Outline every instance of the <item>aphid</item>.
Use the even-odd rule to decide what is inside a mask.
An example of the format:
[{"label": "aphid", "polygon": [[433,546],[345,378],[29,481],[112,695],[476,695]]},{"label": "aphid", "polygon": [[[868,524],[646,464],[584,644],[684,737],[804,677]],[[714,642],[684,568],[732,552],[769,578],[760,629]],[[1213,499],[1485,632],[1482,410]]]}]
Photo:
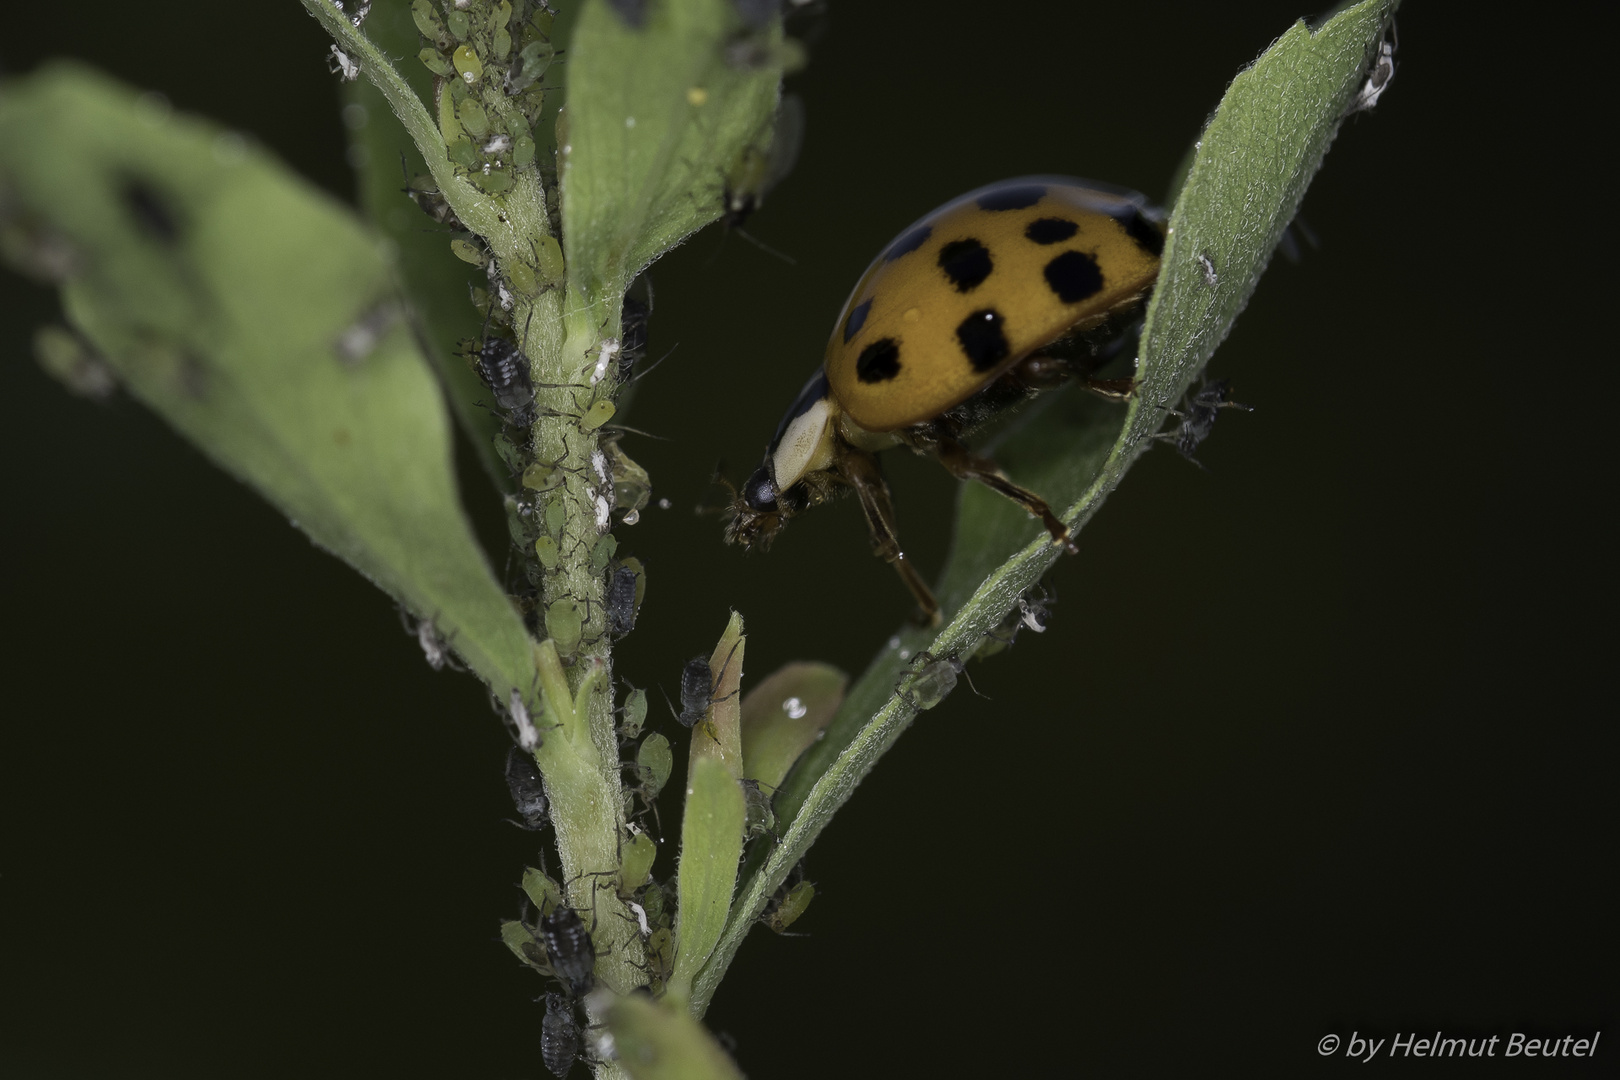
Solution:
[{"label": "aphid", "polygon": [[1220,409],[1233,408],[1252,413],[1254,407],[1229,400],[1229,380],[1217,379],[1206,381],[1186,399],[1181,410],[1169,409],[1164,410],[1180,418],[1180,423],[1175,430],[1153,434],[1152,438],[1169,441],[1184,458],[1203,468],[1192,453],[1211,433]]},{"label": "aphid", "polygon": [[549,822],[548,805],[541,776],[532,753],[519,747],[512,747],[508,752],[505,770],[506,782],[521,821],[516,824],[529,831],[541,831]]},{"label": "aphid", "polygon": [[938,622],[938,603],[899,545],[890,496],[875,454],[900,444],[934,457],[955,476],[981,482],[1042,520],[1055,544],[1071,547],[1068,528],[1039,496],[1008,479],[991,459],[973,455],[958,440],[983,421],[1032,394],[1075,378],[1104,397],[1125,398],[1135,392],[1135,379],[1099,379],[1092,376],[1108,344],[1133,326],[1157,277],[1164,240],[1163,215],[1136,194],[1077,179],[1035,177],[1009,180],[971,192],[923,218],[891,243],[862,276],[838,317],[820,370],[813,375],[780,422],[762,463],[734,495],[725,539],[749,547],[767,547],[786,520],[850,487],[860,499],[877,555],[896,567],[927,621]]},{"label": "aphid", "polygon": [[924,711],[935,708],[955,689],[959,676],[964,675],[964,662],[957,657],[937,658],[924,650],[916,654],[916,660],[927,661],[925,665],[911,673],[911,680],[903,692],[916,709]]},{"label": "aphid", "polygon": [[466,231],[450,204],[433,184],[432,178],[428,176],[411,178],[403,151],[400,158],[402,171],[406,175],[405,187],[401,189],[423,212],[436,222],[456,231]]},{"label": "aphid", "polygon": [[535,420],[534,393],[527,359],[516,343],[504,338],[491,336],[485,338],[475,357],[474,366],[478,375],[494,396],[499,407],[508,413],[513,424],[520,427],[530,427]]},{"label": "aphid", "polygon": [[1394,54],[1399,44],[1392,22],[1389,36],[1381,40],[1376,54],[1369,67],[1367,79],[1352,101],[1349,112],[1369,111],[1374,108],[1392,80],[1395,72]]},{"label": "aphid", "polygon": [[1016,605],[997,627],[986,633],[972,653],[972,658],[982,660],[1012,646],[1020,632],[1026,628],[1036,633],[1045,633],[1050,616],[1048,604],[1055,603],[1056,597],[1042,588],[1039,598],[1020,597]]},{"label": "aphid", "polygon": [[713,679],[711,666],[707,656],[699,655],[690,659],[683,668],[680,684],[680,694],[682,709],[677,718],[683,726],[690,728],[703,719],[712,703]]},{"label": "aphid", "polygon": [[640,737],[647,714],[646,690],[632,687],[625,697],[623,704],[620,708],[621,718],[618,728],[618,734],[621,742],[633,741]]},{"label": "aphid", "polygon": [[[717,681],[707,656],[700,655],[688,660],[683,669],[680,686],[682,710],[677,718],[682,725],[690,728],[702,720],[715,701],[724,701],[732,695],[717,699],[712,696]],[[729,653],[720,675],[723,676],[730,661]]]},{"label": "aphid", "polygon": [[760,921],[777,934],[787,934],[788,929],[807,909],[815,893],[815,885],[806,879],[803,860],[792,871],[790,882],[785,881],[775,892],[767,903],[760,916]]},{"label": "aphid", "polygon": [[581,1043],[580,1034],[573,1003],[565,996],[556,992],[548,992],[545,997],[546,1009],[541,1031],[541,1050],[543,1063],[554,1076],[561,1078],[566,1076],[579,1054]]},{"label": "aphid", "polygon": [[745,148],[727,172],[724,183],[722,224],[728,229],[742,232],[742,227],[755,210],[762,206],[765,196],[792,171],[803,143],[805,114],[802,100],[797,95],[787,94],[779,102],[774,121],[772,139],[768,145],[751,145]]},{"label": "aphid", "polygon": [[649,283],[648,288],[649,299],[645,302],[629,294],[624,297],[621,315],[620,349],[618,353],[618,378],[620,382],[626,381],[632,376],[635,365],[646,355],[648,326],[651,310],[651,292]]},{"label": "aphid", "polygon": [[402,306],[391,298],[375,305],[339,333],[333,344],[333,348],[339,359],[347,364],[354,365],[359,363],[372,353],[387,334],[405,315]]},{"label": "aphid", "polygon": [[113,369],[87,342],[65,327],[46,325],[36,330],[33,341],[35,357],[45,371],[58,380],[72,393],[96,401],[107,401],[117,389],[117,380]]},{"label": "aphid", "polygon": [[588,992],[594,984],[595,947],[590,935],[576,910],[566,905],[559,905],[556,909],[540,918],[539,929],[552,969],[576,997]]},{"label": "aphid", "polygon": [[513,687],[510,693],[507,705],[507,713],[515,730],[518,746],[525,751],[532,751],[541,745],[541,739],[538,731],[535,727],[521,691]]},{"label": "aphid", "polygon": [[456,671],[465,670],[452,653],[445,639],[440,636],[432,619],[414,620],[402,605],[398,610],[401,624],[407,633],[415,637],[430,668],[436,671],[442,670],[446,667]]},{"label": "aphid", "polygon": [[638,576],[632,568],[620,564],[613,572],[607,584],[605,600],[607,611],[609,632],[616,637],[621,637],[634,629],[637,613],[636,597]]},{"label": "aphid", "polygon": [[358,79],[361,69],[359,63],[352,57],[334,43],[330,48],[329,70],[335,74],[339,74],[343,81],[354,81]]},{"label": "aphid", "polygon": [[743,789],[745,798],[745,826],[744,835],[745,841],[766,834],[776,835],[776,821],[772,804],[773,793],[764,791],[759,781],[752,779],[743,779],[738,782]]}]

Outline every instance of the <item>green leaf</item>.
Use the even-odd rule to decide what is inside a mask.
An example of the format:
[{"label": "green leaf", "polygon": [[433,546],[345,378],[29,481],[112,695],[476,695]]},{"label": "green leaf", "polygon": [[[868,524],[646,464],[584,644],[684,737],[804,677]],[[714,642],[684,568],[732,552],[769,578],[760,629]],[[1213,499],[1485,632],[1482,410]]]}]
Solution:
[{"label": "green leaf", "polygon": [[743,31],[734,5],[726,0],[691,0],[648,4],[643,26],[632,29],[605,0],[589,0],[581,11],[567,57],[566,135],[560,125],[557,139],[562,148],[563,234],[567,241],[570,289],[582,296],[620,296],[637,273],[691,233],[716,220],[721,213],[724,170],[712,167],[714,162],[731,163],[754,144],[768,145],[782,71],[781,24],[775,19],[761,34],[760,47],[746,55],[735,48]]},{"label": "green leaf", "polygon": [[690,997],[694,977],[709,957],[724,928],[737,879],[745,819],[745,797],[734,775],[719,755],[694,755],[691,761],[682,826],[682,840],[677,883],[678,904],[675,926],[677,952],[673,972],[668,982],[669,992],[683,1000]]},{"label": "green leaf", "polygon": [[783,666],[758,684],[741,702],[741,728],[744,778],[758,781],[766,791],[773,794],[802,753],[819,738],[841,703],[849,680],[846,673],[824,663],[797,661]]},{"label": "green leaf", "polygon": [[[742,1080],[742,1074],[711,1035],[685,1011],[643,995],[619,997],[603,994],[600,1000],[606,1024],[612,1036],[616,1063],[635,1080]],[[591,998],[593,1012],[599,999]]]},{"label": "green leaf", "polygon": [[241,137],[200,120],[170,115],[162,104],[78,66],[57,64],[5,88],[0,98],[0,167],[11,236],[45,236],[71,255],[61,279],[65,313],[136,395],[221,466],[259,491],[319,544],[341,557],[414,612],[427,617],[498,694],[533,685],[532,643],[477,544],[457,498],[443,399],[403,317],[386,246],[349,213]]},{"label": "green leaf", "polygon": [[[1184,395],[1242,309],[1297,208],[1365,75],[1397,0],[1365,0],[1338,13],[1314,32],[1299,21],[1233,82],[1207,127],[1173,212],[1161,272],[1141,339],[1138,394],[1122,409],[1059,395],[997,450],[1011,475],[1063,506],[1070,529],[1081,529],[1152,441],[1148,437],[1165,419],[1158,405],[1175,403]],[[781,842],[752,854],[723,936],[693,988],[692,1007],[701,1016],[739,944],[788,874],[838,809],[916,715],[901,673],[921,648],[938,658],[966,658],[1059,556],[1032,521],[1015,522],[993,496],[970,487],[963,492],[956,541],[940,592],[949,623],[933,640],[914,628],[899,633],[858,682],[822,741],[811,748],[777,797],[777,819],[790,822]],[[1143,588],[1151,590],[1152,574],[1143,568]]]}]

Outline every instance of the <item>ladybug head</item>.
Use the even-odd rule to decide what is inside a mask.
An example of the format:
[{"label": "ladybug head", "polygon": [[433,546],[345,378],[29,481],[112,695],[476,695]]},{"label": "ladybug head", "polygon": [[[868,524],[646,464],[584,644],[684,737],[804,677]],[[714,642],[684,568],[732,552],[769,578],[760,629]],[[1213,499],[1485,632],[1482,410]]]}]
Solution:
[{"label": "ladybug head", "polygon": [[790,517],[808,505],[808,494],[803,483],[796,484],[783,491],[779,491],[767,458],[747,479],[739,491],[722,478],[721,482],[731,490],[732,500],[727,512],[728,518],[725,531],[725,541],[751,549],[755,547],[768,548],[775,535]]}]

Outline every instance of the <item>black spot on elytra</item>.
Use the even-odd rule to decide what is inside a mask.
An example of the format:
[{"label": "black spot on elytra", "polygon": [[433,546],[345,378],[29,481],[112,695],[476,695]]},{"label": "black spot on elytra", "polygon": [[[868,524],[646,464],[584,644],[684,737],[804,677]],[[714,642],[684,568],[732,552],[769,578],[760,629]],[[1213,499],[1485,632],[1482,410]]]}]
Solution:
[{"label": "black spot on elytra", "polygon": [[1033,221],[1026,227],[1025,234],[1026,238],[1039,245],[1049,245],[1067,240],[1076,234],[1078,227],[1076,222],[1062,218],[1048,217]]},{"label": "black spot on elytra", "polygon": [[932,225],[921,225],[897,239],[885,255],[886,261],[893,261],[920,248],[928,239],[932,232]]},{"label": "black spot on elytra", "polygon": [[1044,268],[1044,275],[1049,286],[1064,303],[1070,304],[1077,303],[1101,291],[1103,284],[1102,274],[1094,257],[1080,251],[1067,251],[1053,258]]},{"label": "black spot on elytra", "polygon": [[993,264],[989,251],[976,239],[968,238],[950,242],[943,246],[938,257],[938,264],[958,291],[965,293],[971,291],[985,281],[993,270]]},{"label": "black spot on elytra", "polygon": [[852,309],[847,317],[843,333],[843,340],[845,344],[851,341],[864,325],[872,303],[872,298],[869,298]]},{"label": "black spot on elytra", "polygon": [[956,334],[961,347],[976,371],[985,371],[995,367],[1009,355],[1009,348],[1003,329],[1004,318],[992,308],[975,311],[958,326]]},{"label": "black spot on elytra", "polygon": [[1046,195],[1045,185],[1034,184],[1004,188],[988,193],[977,200],[977,205],[984,211],[1004,211],[1024,209],[1034,205]]},{"label": "black spot on elytra", "polygon": [[897,376],[901,369],[898,342],[891,338],[883,338],[868,345],[857,358],[856,365],[857,378],[863,383],[876,383],[888,381]]},{"label": "black spot on elytra", "polygon": [[1127,217],[1119,219],[1126,232],[1142,249],[1155,258],[1160,257],[1163,250],[1165,238],[1158,226],[1138,210],[1133,209]]}]

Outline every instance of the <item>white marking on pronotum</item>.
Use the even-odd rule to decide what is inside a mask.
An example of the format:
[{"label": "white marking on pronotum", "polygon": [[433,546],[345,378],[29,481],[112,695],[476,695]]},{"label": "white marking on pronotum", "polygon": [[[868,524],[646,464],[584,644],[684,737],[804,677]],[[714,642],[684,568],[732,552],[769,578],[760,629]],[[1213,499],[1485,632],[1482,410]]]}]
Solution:
[{"label": "white marking on pronotum", "polygon": [[520,690],[514,688],[509,695],[509,712],[518,730],[518,743],[523,750],[531,751],[540,745],[540,737],[532,722]]},{"label": "white marking on pronotum", "polygon": [[641,935],[645,938],[650,937],[651,929],[645,910],[640,904],[634,901],[626,901],[627,906],[633,911],[636,916]]},{"label": "white marking on pronotum", "polygon": [[594,367],[590,382],[593,386],[599,383],[606,373],[610,364],[621,350],[621,344],[618,339],[610,338],[603,341],[600,346],[599,355]]}]

